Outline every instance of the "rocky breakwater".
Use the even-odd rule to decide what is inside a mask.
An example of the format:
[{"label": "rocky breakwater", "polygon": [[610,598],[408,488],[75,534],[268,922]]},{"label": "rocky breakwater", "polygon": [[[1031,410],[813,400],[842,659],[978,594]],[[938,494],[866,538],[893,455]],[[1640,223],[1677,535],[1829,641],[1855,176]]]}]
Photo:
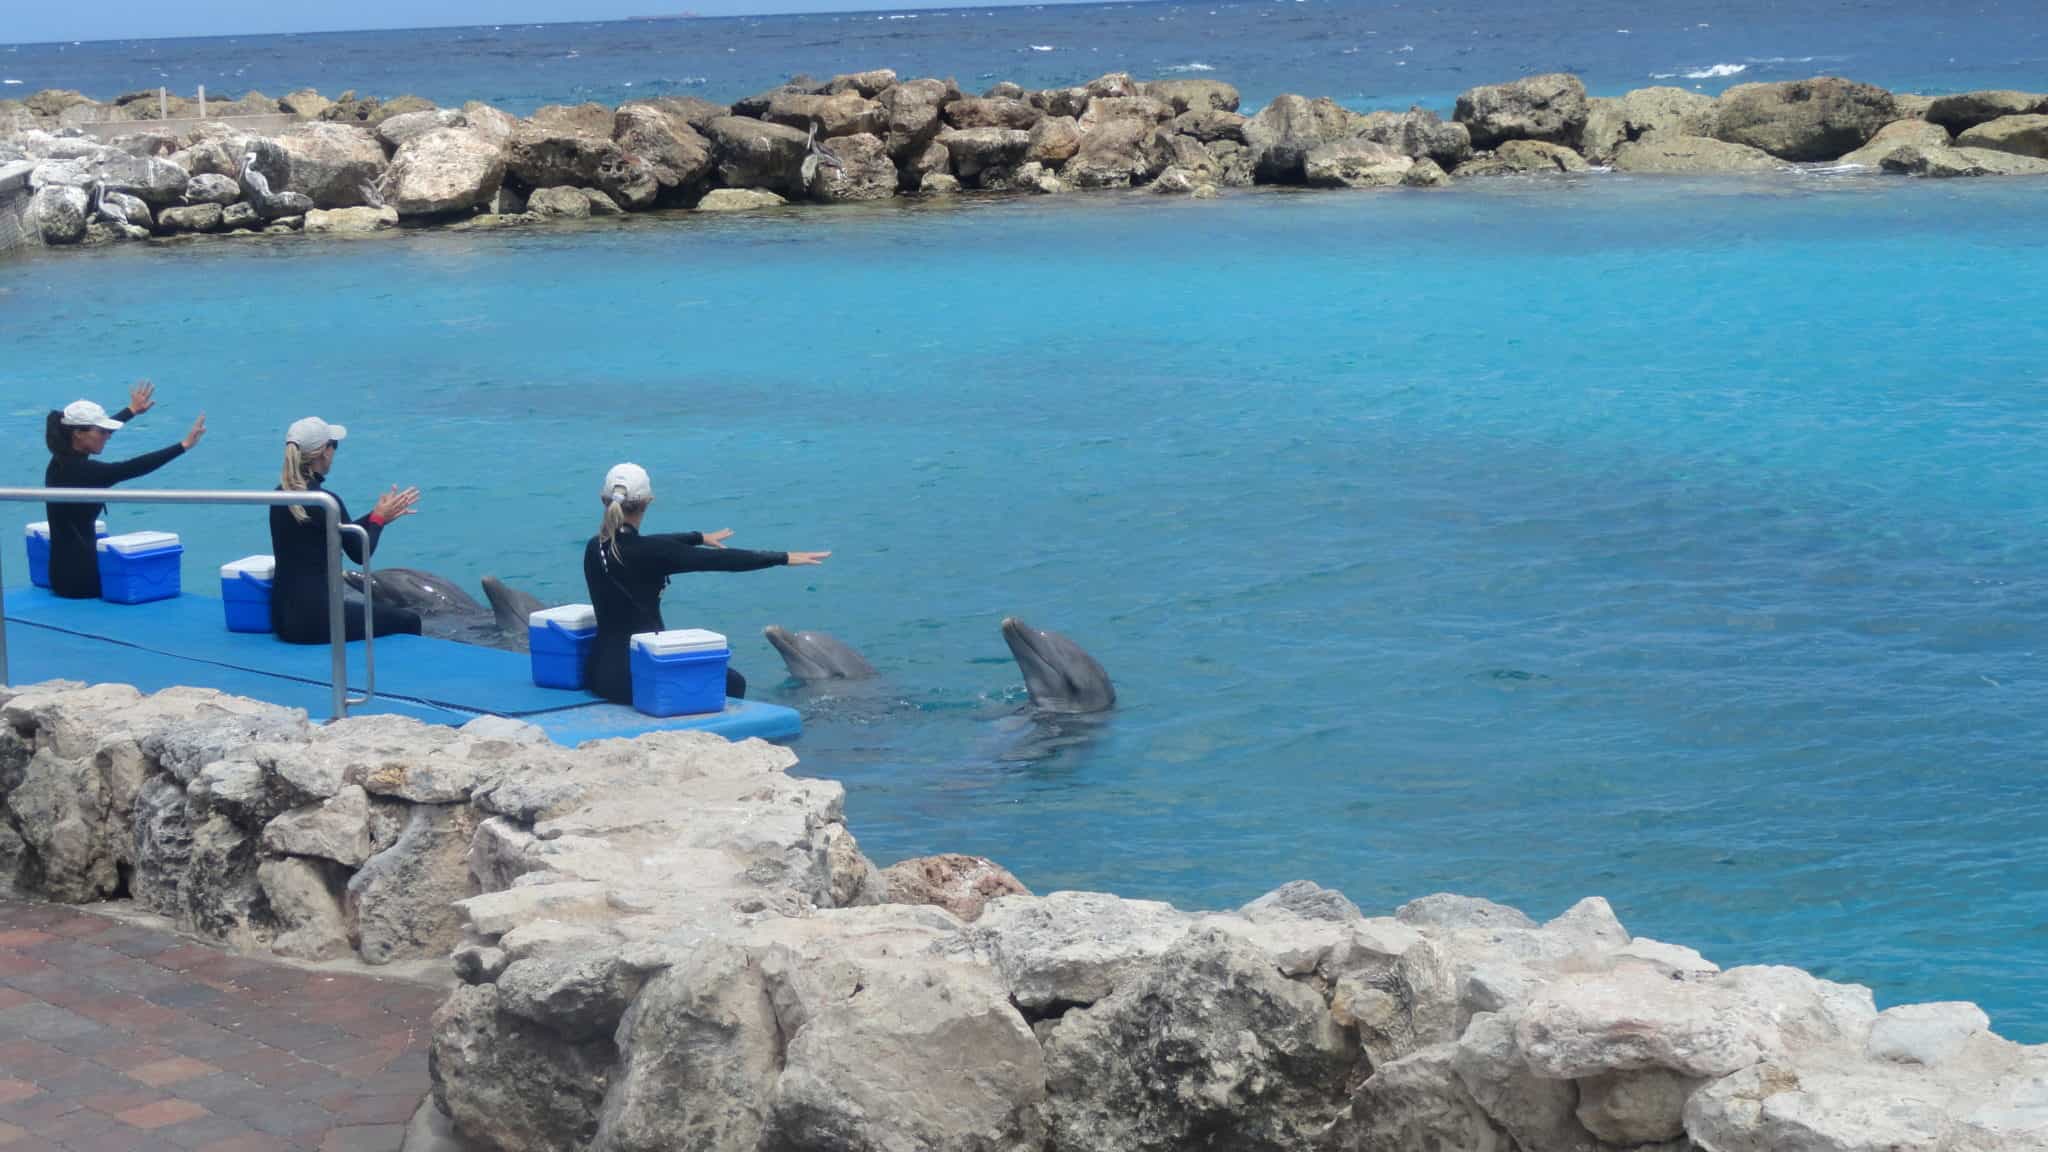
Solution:
[{"label": "rocky breakwater", "polygon": [[1369,917],[1338,893],[1298,881],[1231,912],[1199,913],[1091,892],[1031,896],[985,861],[948,856],[876,872],[845,829],[837,784],[790,777],[788,750],[688,733],[595,743],[571,751],[528,742],[530,729],[491,722],[456,731],[373,717],[311,730],[299,715],[207,692],[55,685],[0,696],[0,865],[29,890],[74,901],[122,891],[237,947],[326,953],[450,955],[459,983],[434,1020],[434,1099],[472,1147],[510,1152],[725,1150],[1097,1152],[1188,1149],[1527,1152],[2004,1152],[2048,1147],[2048,1049],[2003,1041],[1969,1003],[1874,1008],[1871,992],[1778,966],[1722,969],[1688,948],[1632,936],[1597,897],[1545,923],[1483,900],[1439,894]]},{"label": "rocky breakwater", "polygon": [[[1088,189],[1132,189],[1198,197],[1256,184],[1362,188],[1438,187],[1473,178],[1612,170],[1641,173],[1765,172],[1821,163],[1932,177],[2048,174],[2048,95],[2001,91],[1920,98],[1837,78],[1735,86],[1716,99],[1677,88],[1650,88],[1599,99],[1571,74],[1540,75],[1466,91],[1447,119],[1427,110],[1358,113],[1329,100],[1286,95],[1247,116],[1232,85],[1212,80],[1141,81],[1115,73],[1075,87],[1031,91],[1005,82],[973,96],[949,80],[909,79],[883,69],[785,85],[726,106],[691,98],[547,107],[522,120],[480,103],[441,109],[412,96],[389,101],[303,92],[275,101],[253,93],[233,107],[299,115],[303,124],[270,138],[212,122],[181,134],[151,129],[154,100],[99,106],[72,92],[47,92],[0,104],[1,163],[31,162],[30,232],[49,245],[193,233],[373,231],[408,224],[494,227],[667,208],[719,211],[981,191],[1049,194]],[[73,134],[79,118],[134,120],[135,131],[100,144]]]}]

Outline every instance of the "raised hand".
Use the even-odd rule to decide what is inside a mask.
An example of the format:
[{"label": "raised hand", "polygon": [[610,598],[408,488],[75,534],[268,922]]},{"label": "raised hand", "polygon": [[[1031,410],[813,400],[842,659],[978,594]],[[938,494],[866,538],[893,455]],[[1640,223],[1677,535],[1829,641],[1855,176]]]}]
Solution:
[{"label": "raised hand", "polygon": [[705,545],[718,548],[725,548],[724,541],[733,535],[733,529],[723,529],[714,532],[702,533],[702,540]]},{"label": "raised hand", "polygon": [[154,386],[148,379],[141,379],[131,389],[127,406],[132,415],[139,416],[153,407]]},{"label": "raised hand", "polygon": [[195,420],[187,434],[180,442],[182,447],[188,451],[195,447],[206,433],[206,415],[202,412]]},{"label": "raised hand", "polygon": [[415,513],[420,491],[415,487],[409,487],[401,491],[394,485],[384,495],[380,496],[372,510],[371,516],[386,523]]},{"label": "raised hand", "polygon": [[823,560],[832,554],[828,551],[822,552],[787,552],[787,563],[791,566],[804,566],[821,564]]}]

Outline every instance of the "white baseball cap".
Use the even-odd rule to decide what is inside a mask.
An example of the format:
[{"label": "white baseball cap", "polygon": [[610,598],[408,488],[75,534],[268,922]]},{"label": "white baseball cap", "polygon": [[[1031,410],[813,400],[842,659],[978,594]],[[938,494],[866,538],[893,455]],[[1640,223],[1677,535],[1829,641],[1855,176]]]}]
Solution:
[{"label": "white baseball cap", "polygon": [[653,497],[651,481],[645,469],[634,463],[621,463],[611,468],[606,474],[600,496],[608,505],[616,500],[628,503],[645,503]]},{"label": "white baseball cap", "polygon": [[116,431],[123,427],[123,423],[111,419],[101,404],[81,399],[68,405],[63,409],[61,423],[70,427],[94,427],[109,431]]},{"label": "white baseball cap", "polygon": [[342,425],[329,423],[317,417],[306,417],[293,423],[288,430],[287,441],[307,453],[319,451],[330,443],[344,440],[348,430]]}]

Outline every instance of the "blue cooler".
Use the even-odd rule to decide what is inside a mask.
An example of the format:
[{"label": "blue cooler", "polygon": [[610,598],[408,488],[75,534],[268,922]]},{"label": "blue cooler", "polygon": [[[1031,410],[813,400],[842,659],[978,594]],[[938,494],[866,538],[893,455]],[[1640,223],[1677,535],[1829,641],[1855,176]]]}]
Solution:
[{"label": "blue cooler", "polygon": [[631,636],[630,663],[634,706],[639,712],[658,717],[721,712],[725,705],[725,682],[729,651],[724,635],[700,629],[680,629]]},{"label": "blue cooler", "polygon": [[221,593],[225,611],[226,625],[229,631],[247,633],[268,633],[273,631],[271,603],[275,564],[271,555],[253,555],[220,567]]},{"label": "blue cooler", "polygon": [[[29,523],[25,528],[25,535],[31,583],[37,587],[49,588],[48,568],[50,552],[49,526],[47,521]],[[105,520],[95,520],[96,537],[105,538],[108,534]]]},{"label": "blue cooler", "polygon": [[597,629],[594,607],[587,604],[571,604],[533,612],[528,619],[532,677],[534,685],[547,688],[580,689],[584,688],[586,663]]},{"label": "blue cooler", "polygon": [[107,537],[98,541],[98,563],[102,586],[102,599],[112,603],[135,604],[177,597],[181,592],[182,546],[176,533],[144,531]]}]

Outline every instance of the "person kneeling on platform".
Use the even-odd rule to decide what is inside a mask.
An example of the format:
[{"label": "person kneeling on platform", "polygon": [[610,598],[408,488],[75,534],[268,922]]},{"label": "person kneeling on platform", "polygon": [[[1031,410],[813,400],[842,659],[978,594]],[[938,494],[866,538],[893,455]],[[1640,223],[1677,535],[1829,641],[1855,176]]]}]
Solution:
[{"label": "person kneeling on platform", "polygon": [[[199,415],[182,441],[124,461],[110,463],[92,459],[104,451],[110,435],[154,406],[154,385],[143,379],[131,390],[128,406],[110,417],[98,403],[81,399],[47,415],[46,444],[52,457],[45,472],[46,488],[107,488],[151,473],[196,446],[205,433],[205,416]],[[95,525],[104,505],[76,503],[46,505],[50,544],[49,578],[52,594],[71,599],[97,599],[102,591],[97,558]]]},{"label": "person kneeling on platform", "polygon": [[[644,535],[639,530],[653,495],[650,477],[640,466],[625,462],[608,471],[601,490],[604,512],[600,533],[587,542],[583,564],[591,602],[597,619],[597,632],[590,652],[586,683],[590,692],[615,703],[632,704],[629,643],[633,634],[665,631],[660,601],[671,575],[701,571],[752,571],[780,565],[813,565],[821,563],[831,552],[776,552],[727,549],[724,544],[732,530]],[[745,698],[746,679],[728,665],[726,693],[731,698]]]},{"label": "person kneeling on platform", "polygon": [[[277,506],[269,510],[275,569],[272,596],[272,619],[276,635],[286,642],[306,644],[329,643],[331,638],[327,576],[326,509],[319,506]],[[280,491],[321,491],[347,429],[310,416],[293,423],[287,433]],[[342,533],[341,544],[349,558],[361,565],[375,549],[385,525],[416,512],[418,489],[392,487],[363,519],[351,521],[338,495],[343,521],[363,527],[368,536],[368,549],[351,533]],[[411,610],[375,603],[368,631],[375,636],[421,633],[421,617]],[[364,603],[352,596],[343,605],[347,641],[359,641],[365,636]]]}]

